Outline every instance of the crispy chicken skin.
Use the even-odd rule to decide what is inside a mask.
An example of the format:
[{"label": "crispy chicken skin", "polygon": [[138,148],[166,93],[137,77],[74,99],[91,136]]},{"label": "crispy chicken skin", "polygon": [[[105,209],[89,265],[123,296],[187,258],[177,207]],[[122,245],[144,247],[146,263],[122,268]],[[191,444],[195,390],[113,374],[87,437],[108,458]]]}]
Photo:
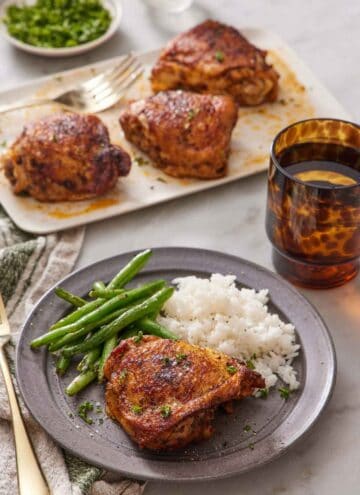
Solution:
[{"label": "crispy chicken skin", "polygon": [[152,71],[151,78],[152,87],[154,92],[179,88],[204,93],[233,95],[239,105],[248,106],[256,105],[266,102],[272,102],[276,100],[278,91],[278,74],[272,67],[266,63],[266,52],[258,49],[244,38],[236,29],[212,20],[208,20],[179,35],[169,43],[160,56]]},{"label": "crispy chicken skin", "polygon": [[111,144],[106,126],[94,115],[81,115],[73,113],[59,113],[41,119],[27,125],[2,160],[6,176],[10,182],[16,194],[26,193],[40,201],[72,201],[93,198],[106,192],[114,186],[119,176],[126,176],[129,172],[131,164],[129,155],[119,147]]},{"label": "crispy chicken skin", "polygon": [[231,97],[225,96],[202,95],[178,90],[162,92],[144,99],[133,102],[122,114],[120,118],[120,123],[127,139],[151,157],[157,166],[169,175],[177,177],[190,177],[202,179],[214,179],[225,175],[232,131],[237,121],[237,106]]},{"label": "crispy chicken skin", "polygon": [[114,419],[118,421],[129,435],[140,447],[152,450],[173,450],[210,437],[214,431],[212,423],[216,409],[221,404],[225,405],[235,399],[240,399],[251,395],[255,388],[264,388],[264,381],[261,376],[236,360],[221,353],[189,344],[183,341],[174,341],[151,336],[144,336],[138,344],[133,338],[125,340],[112,352],[105,365],[105,375],[108,381],[106,392],[106,401],[107,413]]}]

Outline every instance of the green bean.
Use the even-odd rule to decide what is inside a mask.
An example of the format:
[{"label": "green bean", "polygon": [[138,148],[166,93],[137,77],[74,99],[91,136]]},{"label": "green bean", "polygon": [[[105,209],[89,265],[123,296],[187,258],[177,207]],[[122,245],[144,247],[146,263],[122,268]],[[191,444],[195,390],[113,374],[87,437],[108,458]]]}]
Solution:
[{"label": "green bean", "polygon": [[167,339],[178,340],[178,337],[172,332],[166,328],[162,326],[148,317],[146,317],[136,322],[136,326],[138,330],[140,330],[145,334],[149,334],[157,336],[163,338]]},{"label": "green bean", "polygon": [[72,323],[78,320],[78,319],[91,312],[95,309],[102,305],[105,301],[101,299],[97,299],[97,300],[89,302],[58,321],[50,327],[50,331]]},{"label": "green bean", "polygon": [[104,290],[106,287],[105,283],[102,281],[98,281],[94,282],[93,286],[93,290],[95,291],[100,290]]},{"label": "green bean", "polygon": [[77,370],[83,373],[84,372],[93,369],[94,364],[96,363],[102,352],[100,345],[99,347],[97,347],[85,354],[83,358],[80,362],[77,367]]},{"label": "green bean", "polygon": [[85,315],[70,325],[63,326],[48,332],[34,340],[30,344],[33,349],[53,342],[64,335],[82,329],[86,324],[91,323],[99,322],[105,315],[110,313],[114,310],[126,306],[130,303],[153,293],[165,285],[164,281],[160,280],[149,283],[139,288],[125,292],[107,301],[93,311]]},{"label": "green bean", "polygon": [[104,378],[104,366],[106,361],[110,355],[112,351],[116,346],[117,342],[117,335],[115,335],[105,341],[104,344],[101,356],[99,361],[98,374],[98,380],[101,384]]},{"label": "green bean", "polygon": [[77,376],[74,379],[68,386],[65,391],[67,395],[72,396],[78,393],[95,380],[97,376],[96,366],[95,364],[94,368],[81,373]]},{"label": "green bean", "polygon": [[67,356],[83,353],[94,348],[115,335],[121,330],[127,326],[155,311],[158,307],[163,305],[168,298],[173,294],[174,288],[163,288],[142,303],[135,305],[109,324],[104,326],[89,339],[82,343],[69,347],[64,348],[63,353]]},{"label": "green bean", "polygon": [[106,299],[109,299],[121,294],[125,292],[123,289],[94,289],[90,291],[89,296],[92,297],[98,297]]},{"label": "green bean", "polygon": [[111,280],[107,287],[109,289],[113,289],[120,288],[126,285],[145,265],[151,256],[153,252],[150,250],[146,250],[139,253]]},{"label": "green bean", "polygon": [[[50,352],[54,352],[71,343],[75,343],[78,339],[82,337],[84,338],[88,333],[96,328],[101,326],[112,321],[122,314],[127,311],[128,307],[122,308],[107,315],[97,322],[89,323],[79,330],[65,335],[54,342],[50,344],[48,348]],[[143,300],[135,302],[138,303]],[[135,304],[128,306],[131,307]]]},{"label": "green bean", "polygon": [[75,295],[64,289],[58,286],[55,290],[56,295],[60,298],[68,302],[74,306],[76,307],[80,307],[84,306],[87,302],[87,301],[80,297]]},{"label": "green bean", "polygon": [[71,358],[62,355],[61,354],[56,363],[56,370],[59,375],[62,376],[65,374],[69,367],[71,363]]}]

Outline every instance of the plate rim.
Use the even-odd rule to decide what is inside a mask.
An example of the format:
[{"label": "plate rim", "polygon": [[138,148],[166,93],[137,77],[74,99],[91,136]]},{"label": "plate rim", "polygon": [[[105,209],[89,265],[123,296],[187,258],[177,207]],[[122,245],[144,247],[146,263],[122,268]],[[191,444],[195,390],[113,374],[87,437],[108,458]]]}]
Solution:
[{"label": "plate rim", "polygon": [[[36,421],[56,443],[72,454],[81,458],[92,464],[114,473],[143,480],[162,481],[177,481],[186,482],[207,481],[226,478],[244,473],[267,464],[280,457],[307,435],[321,417],[332,396],[336,382],[337,364],[336,352],[333,339],[325,322],[318,311],[312,303],[292,285],[277,274],[262,266],[232,254],[214,250],[186,247],[170,246],[168,247],[152,247],[153,254],[172,251],[174,253],[181,251],[187,254],[196,253],[209,256],[222,257],[247,266],[256,272],[263,272],[266,276],[274,278],[283,288],[288,290],[308,307],[309,314],[317,320],[321,327],[322,335],[327,344],[330,358],[326,381],[327,389],[321,396],[315,410],[310,413],[310,420],[304,422],[301,429],[296,431],[295,438],[272,453],[267,458],[251,463],[244,469],[234,469],[220,473],[190,476],[191,468],[187,469],[188,475],[184,476],[180,467],[179,472],[173,469],[170,478],[161,470],[157,471],[151,471],[151,464],[158,462],[162,464],[170,462],[150,460],[146,466],[147,470],[146,474],[120,469],[114,465],[110,467],[96,456],[85,455],[74,449],[65,440],[54,437],[50,429],[39,422],[35,414],[33,417]],[[125,256],[130,258],[141,250],[133,250],[99,260],[75,271],[63,278],[47,291],[36,304],[27,318],[22,328],[16,349],[16,378],[21,396],[32,415],[33,405],[26,393],[24,383],[20,373],[21,353],[26,329],[29,325],[34,313],[47,297],[53,293],[55,287],[71,278],[76,277],[97,265],[101,265]],[[220,463],[227,459],[218,457],[214,460]],[[281,428],[288,419],[287,416],[277,429]],[[235,457],[240,453],[236,452],[227,457]],[[181,461],[171,462],[172,465],[178,464],[182,465]],[[268,437],[260,441],[265,441],[275,433],[276,429]],[[307,374],[307,367],[305,358],[305,374]],[[299,402],[305,389],[305,386],[299,398]],[[200,462],[210,462],[205,459]],[[294,409],[289,412],[290,417]]]}]

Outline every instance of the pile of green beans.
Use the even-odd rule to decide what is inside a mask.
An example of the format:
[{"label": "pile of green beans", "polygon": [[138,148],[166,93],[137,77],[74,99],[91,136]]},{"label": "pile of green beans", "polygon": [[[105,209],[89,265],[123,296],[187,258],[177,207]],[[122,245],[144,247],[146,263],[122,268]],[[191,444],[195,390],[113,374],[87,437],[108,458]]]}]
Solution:
[{"label": "pile of green beans", "polygon": [[56,369],[59,375],[64,375],[68,370],[74,358],[80,355],[82,359],[77,366],[79,373],[66,389],[66,393],[71,396],[77,394],[96,379],[101,383],[104,378],[104,367],[107,359],[120,340],[136,336],[140,332],[144,334],[149,334],[168,339],[177,339],[176,335],[156,322],[155,317],[159,312],[166,300],[170,298],[173,292],[173,288],[167,286],[164,280],[155,280],[134,289],[126,289],[126,285],[136,276],[145,265],[152,254],[151,250],[145,250],[134,257],[107,285],[102,281],[95,281],[89,293],[90,300],[75,295],[60,287],[55,289],[56,295],[72,305],[75,309],[50,327],[49,331],[33,340],[30,345],[32,350],[45,345],[50,352],[57,354]]}]

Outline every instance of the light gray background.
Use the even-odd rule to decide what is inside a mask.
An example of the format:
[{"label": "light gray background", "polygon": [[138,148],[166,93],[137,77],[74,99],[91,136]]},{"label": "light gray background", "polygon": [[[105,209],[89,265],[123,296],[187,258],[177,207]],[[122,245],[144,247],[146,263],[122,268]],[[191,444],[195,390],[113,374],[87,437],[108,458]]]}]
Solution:
[{"label": "light gray background", "polygon": [[[88,55],[54,61],[31,56],[17,51],[2,40],[0,46],[0,78],[3,89],[32,78],[121,54],[129,51],[157,48],[173,34],[172,27],[180,30],[193,20],[206,16],[216,18],[234,25],[264,27],[275,31],[290,44],[354,117],[354,121],[360,121],[360,2],[356,0],[222,0],[210,0],[199,2],[197,8],[175,20],[161,21],[138,0],[125,0],[123,21],[119,33],[108,43]],[[328,291],[302,291],[315,305],[327,322],[335,342],[338,356],[338,377],[335,392],[329,407],[311,433],[287,454],[272,464],[243,476],[207,484],[163,485],[151,483],[146,487],[146,495],[164,494],[171,495],[189,494],[194,495],[279,495],[283,494],[296,495],[356,495],[360,489],[360,407],[358,381],[360,374],[360,277],[346,286]],[[121,252],[151,246],[190,246],[220,250],[237,255],[271,268],[270,247],[264,232],[266,173],[209,191],[88,226],[84,248],[78,261],[78,267]]]}]

